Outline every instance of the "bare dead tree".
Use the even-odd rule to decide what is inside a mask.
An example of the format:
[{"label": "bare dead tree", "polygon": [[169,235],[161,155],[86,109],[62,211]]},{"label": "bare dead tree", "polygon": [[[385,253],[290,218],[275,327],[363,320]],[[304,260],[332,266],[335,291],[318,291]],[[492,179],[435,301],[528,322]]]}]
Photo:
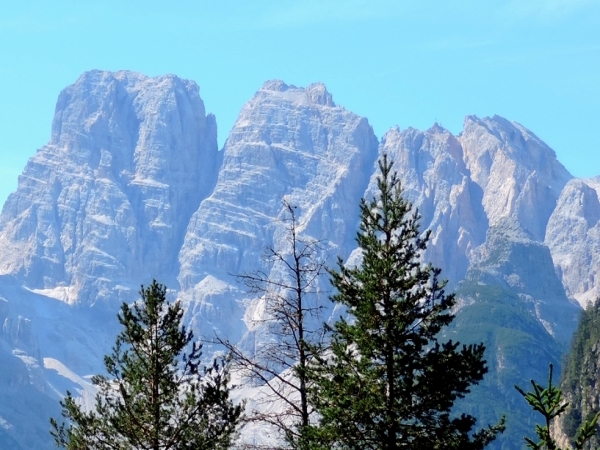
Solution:
[{"label": "bare dead tree", "polygon": [[[295,207],[284,200],[286,231],[285,247],[281,248],[267,247],[263,256],[269,271],[258,271],[237,275],[238,280],[246,285],[250,293],[260,295],[264,308],[261,318],[256,323],[269,338],[249,354],[230,342],[219,340],[231,353],[234,366],[243,377],[261,387],[261,397],[254,399],[257,406],[245,416],[247,421],[268,423],[279,429],[290,446],[294,447],[303,427],[309,425],[313,411],[308,401],[307,392],[309,388],[306,375],[306,368],[315,354],[322,346],[324,333],[320,313],[322,306],[320,297],[319,278],[326,272],[324,260],[318,255],[322,250],[320,241],[302,236],[299,232],[299,226]],[[277,412],[269,412],[269,406],[278,402]]]}]

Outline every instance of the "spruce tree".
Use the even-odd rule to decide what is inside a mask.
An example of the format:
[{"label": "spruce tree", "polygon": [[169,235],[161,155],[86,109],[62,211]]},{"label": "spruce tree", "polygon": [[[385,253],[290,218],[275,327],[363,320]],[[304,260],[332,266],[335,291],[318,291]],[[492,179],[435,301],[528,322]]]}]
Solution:
[{"label": "spruce tree", "polygon": [[[546,388],[533,380],[531,382],[533,390],[526,393],[520,386],[515,385],[515,389],[522,395],[533,410],[538,412],[544,417],[544,425],[536,424],[535,431],[538,439],[538,442],[528,437],[524,437],[527,447],[533,450],[563,450],[559,447],[555,437],[556,431],[553,426],[553,422],[566,411],[569,405],[563,398],[562,390],[552,385],[553,365],[549,365],[548,385]],[[575,450],[583,450],[588,444],[598,433],[598,420],[600,417],[600,413],[596,413],[578,427],[573,440]]]},{"label": "spruce tree", "polygon": [[229,398],[228,374],[225,365],[216,361],[208,367],[201,366],[201,344],[194,341],[192,332],[182,326],[183,311],[179,302],[168,303],[166,299],[166,287],[154,281],[149,287],[140,289],[141,300],[131,305],[123,304],[118,319],[123,328],[117,338],[111,354],[104,359],[107,374],[93,377],[92,382],[98,389],[94,409],[90,411],[84,410],[69,392],[61,404],[67,423],[59,424],[55,419],[51,419],[56,446],[71,449],[94,449],[148,449],[157,450],[178,449],[213,450],[229,448],[241,415],[241,406],[234,406]]},{"label": "spruce tree", "polygon": [[311,366],[310,375],[315,385],[309,398],[321,416],[320,423],[306,429],[304,440],[306,448],[375,449],[483,449],[503,428],[503,421],[474,433],[475,418],[469,415],[452,416],[454,401],[469,393],[469,387],[482,379],[487,370],[483,344],[466,346],[440,337],[440,331],[453,320],[454,295],[443,292],[445,283],[439,280],[440,270],[420,262],[431,233],[419,231],[419,214],[404,197],[397,174],[392,171],[392,164],[385,155],[379,162],[380,175],[377,179],[377,191],[374,200],[361,202],[361,220],[357,240],[363,260],[357,267],[346,267],[340,259],[338,271],[331,271],[332,283],[337,292],[331,299],[347,308],[349,319],[340,318],[331,329],[331,346],[328,354]]}]

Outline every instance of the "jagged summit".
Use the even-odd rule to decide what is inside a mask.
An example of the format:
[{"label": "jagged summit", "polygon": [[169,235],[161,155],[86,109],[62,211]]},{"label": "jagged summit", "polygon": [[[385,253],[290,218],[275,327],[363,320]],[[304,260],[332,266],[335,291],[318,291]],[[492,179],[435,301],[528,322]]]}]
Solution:
[{"label": "jagged summit", "polygon": [[[543,240],[547,223],[562,189],[572,176],[556,158],[555,152],[528,130],[520,125],[497,116],[481,119],[469,115],[465,120],[463,131],[458,138],[464,151],[465,162],[473,180],[482,188],[484,193],[483,204],[487,215],[492,225],[504,217],[515,217],[523,227],[529,231],[539,240]],[[537,214],[530,214],[533,209]]]},{"label": "jagged summit", "polygon": [[[160,93],[170,92],[181,97],[185,96],[198,97],[199,86],[193,81],[182,79],[174,75],[167,75],[156,77],[150,77],[136,72],[126,71],[113,72],[97,70],[93,70],[84,73],[71,85],[64,89],[60,94],[57,101],[53,123],[50,144],[60,145],[62,139],[70,139],[76,134],[90,134],[94,126],[98,127],[103,120],[109,120],[115,122],[118,118],[106,114],[113,114],[117,111],[134,107],[126,103],[145,102],[149,106],[160,108]],[[118,130],[111,129],[106,131],[113,133]],[[204,113],[204,105],[201,112]],[[156,110],[156,114],[161,112]],[[139,94],[140,98],[136,99]]]},{"label": "jagged summit", "polygon": [[264,83],[262,87],[257,94],[258,95],[261,91],[271,93],[269,94],[277,93],[280,98],[300,104],[305,103],[314,104],[324,106],[335,107],[336,105],[333,101],[332,96],[327,90],[323,83],[314,83],[305,88],[300,88],[293,85],[288,85],[280,80],[271,80]]},{"label": "jagged summit", "polygon": [[516,121],[512,121],[498,115],[488,116],[480,118],[474,115],[467,115],[464,120],[463,129],[466,129],[471,126],[483,126],[487,128],[489,132],[493,134],[502,140],[512,140],[513,143],[517,143],[520,141],[535,141],[551,158],[556,158],[556,153],[540,139],[537,135],[527,128]]},{"label": "jagged summit", "polygon": [[[401,130],[397,127],[391,129],[383,136],[379,153],[387,153],[394,162],[394,167],[401,178],[406,196],[417,206],[422,217],[422,227],[432,230],[432,240],[424,258],[444,268],[444,276],[449,278],[454,283],[463,278],[469,266],[470,252],[484,242],[488,221],[481,204],[482,191],[472,180],[464,161],[463,150],[458,139],[440,125],[435,125],[424,132],[412,128]],[[371,179],[370,190],[375,189],[375,178]]]},{"label": "jagged summit", "polygon": [[[358,200],[354,205],[345,201],[349,198],[358,199],[364,192],[377,155],[378,142],[367,119],[334,105],[323,84],[312,85],[305,89],[287,85],[280,81],[268,81],[243,107],[223,149],[224,157],[217,183],[210,197],[203,201],[191,220],[179,256],[180,270],[179,281],[184,297],[194,305],[190,314],[197,322],[213,327],[218,322],[220,331],[239,338],[245,331],[242,321],[245,312],[239,310],[239,302],[244,294],[231,275],[263,268],[261,255],[265,246],[284,247],[285,229],[283,199],[297,207],[299,230],[316,239],[325,239],[326,258],[334,263],[335,255],[347,255],[353,248],[358,212]],[[212,316],[212,312],[199,306],[218,303],[236,319],[229,324]],[[260,309],[261,298],[256,300],[247,310]],[[252,328],[250,319],[245,318],[245,324]]]},{"label": "jagged summit", "polygon": [[0,216],[0,239],[6,251],[0,265],[0,273],[17,275],[31,288],[59,291],[68,302],[92,304],[98,301],[117,301],[150,276],[175,277],[177,254],[189,218],[214,185],[221,157],[217,147],[215,117],[206,114],[196,83],[173,76],[149,77],[132,72],[115,72],[91,71],[85,73],[73,84],[61,92],[57,104],[50,141],[31,158],[19,180],[17,191],[9,196]]}]

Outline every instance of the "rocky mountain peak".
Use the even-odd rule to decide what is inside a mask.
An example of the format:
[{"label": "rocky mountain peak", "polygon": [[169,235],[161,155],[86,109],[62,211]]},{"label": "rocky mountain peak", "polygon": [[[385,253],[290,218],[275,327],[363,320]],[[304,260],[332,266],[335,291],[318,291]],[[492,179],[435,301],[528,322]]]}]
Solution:
[{"label": "rocky mountain peak", "polygon": [[311,102],[317,104],[325,106],[335,107],[336,106],[333,101],[332,96],[327,90],[324,84],[320,83],[316,83],[309,85],[306,89],[307,96]]},{"label": "rocky mountain peak", "polygon": [[6,256],[0,264],[0,273],[20,275],[30,287],[52,290],[58,288],[72,301],[94,302],[102,298],[114,298],[111,285],[120,284],[124,293],[150,275],[174,276],[178,251],[189,218],[214,185],[221,156],[217,150],[215,118],[206,114],[196,83],[170,75],[152,78],[132,72],[89,71],[85,73],[72,85],[61,91],[54,116],[51,141],[31,158],[19,180],[18,190],[9,197],[0,216],[0,241],[5,244]]},{"label": "rocky mountain peak", "polygon": [[[394,162],[394,167],[401,179],[406,196],[414,203],[422,217],[421,228],[432,230],[432,239],[424,259],[444,269],[444,276],[455,282],[463,278],[469,265],[470,252],[476,247],[484,242],[487,225],[487,219],[481,205],[481,188],[471,181],[470,173],[464,162],[463,151],[459,141],[448,131],[437,124],[424,132],[411,128],[402,131],[397,127],[390,130],[384,135],[380,147],[380,153],[386,153]],[[375,174],[371,180],[369,191],[375,190]]]},{"label": "rocky mountain peak", "polygon": [[[555,190],[561,190],[565,183],[572,177],[556,158],[556,153],[541,140],[531,131],[517,123],[496,115],[492,117],[479,118],[475,116],[467,116],[464,122],[461,140],[465,145],[467,165],[479,169],[474,175],[479,184],[486,184],[490,170],[497,152],[501,152],[506,158],[517,163],[525,170],[531,172],[535,171],[542,174],[552,182],[551,187]],[[475,143],[481,145],[469,145]]]},{"label": "rocky mountain peak", "polygon": [[[317,259],[334,268],[338,256],[347,262],[359,260],[355,239],[361,198],[370,198],[375,191],[378,155],[388,154],[401,179],[405,195],[419,209],[421,230],[431,230],[431,239],[423,260],[443,269],[441,277],[449,279],[448,290],[460,293],[458,322],[468,330],[464,343],[486,341],[491,373],[496,370],[498,387],[477,407],[485,408],[490,397],[504,402],[517,377],[531,378],[530,350],[538,351],[535,362],[557,357],[570,335],[579,308],[567,298],[590,299],[600,291],[598,249],[600,242],[600,178],[574,181],[550,148],[525,127],[497,116],[489,118],[466,117],[462,134],[456,137],[437,123],[427,130],[392,128],[379,143],[367,119],[336,105],[323,83],[298,88],[278,80],[267,81],[243,107],[221,153],[217,148],[215,117],[206,113],[196,83],[173,76],[149,77],[132,72],[89,71],[59,95],[50,141],[31,158],[0,215],[0,300],[0,366],[9,368],[8,385],[0,378],[0,388],[14,389],[9,406],[0,405],[0,420],[22,425],[9,435],[23,441],[31,424],[5,412],[19,404],[24,387],[30,387],[31,404],[41,404],[39,395],[58,409],[58,400],[45,395],[75,389],[89,394],[89,381],[83,376],[101,370],[102,357],[114,342],[115,312],[121,301],[133,301],[140,283],[146,284],[153,276],[170,287],[169,295],[180,299],[186,310],[186,326],[199,337],[224,336],[250,352],[273,337],[265,325],[265,299],[238,283],[234,275],[259,271],[274,280],[286,280],[284,264],[269,264],[263,257],[265,247],[289,253],[289,212],[282,202],[293,205],[300,239],[320,241]],[[332,289],[325,276],[315,290],[323,321],[341,314],[327,298]],[[48,413],[36,407],[43,419],[36,422],[46,437]],[[204,348],[207,359],[215,349],[209,341]],[[106,308],[73,308],[73,303],[83,307],[102,303]],[[23,444],[23,448],[49,448],[49,445]]]},{"label": "rocky mountain peak", "polygon": [[[465,161],[473,179],[484,191],[483,205],[492,226],[504,217],[515,217],[524,229],[532,233],[538,241],[543,241],[547,222],[563,187],[572,176],[556,158],[555,152],[523,126],[497,116],[480,119],[474,116],[468,116],[465,120],[463,131],[459,137],[464,153]],[[529,213],[533,209],[540,211],[535,215]]]},{"label": "rocky mountain peak", "polygon": [[264,83],[262,87],[254,98],[262,100],[269,97],[283,101],[287,101],[299,104],[312,104],[331,107],[335,107],[332,96],[327,90],[323,83],[314,83],[305,88],[299,88],[293,85],[288,85],[280,80],[271,80]]},{"label": "rocky mountain peak", "polygon": [[598,190],[598,178],[589,180],[574,179],[567,183],[558,200],[556,207],[549,220],[545,238],[545,242],[551,250],[555,266],[569,295],[577,300],[583,306],[600,298],[600,256],[596,249],[600,248],[600,204]]}]

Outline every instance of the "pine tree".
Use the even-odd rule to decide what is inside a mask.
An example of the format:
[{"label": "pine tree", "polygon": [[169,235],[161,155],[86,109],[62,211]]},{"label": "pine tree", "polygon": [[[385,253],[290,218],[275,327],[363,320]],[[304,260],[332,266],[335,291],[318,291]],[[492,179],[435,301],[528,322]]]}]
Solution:
[{"label": "pine tree", "polygon": [[180,302],[170,303],[166,302],[166,287],[154,281],[149,287],[140,289],[141,301],[131,305],[123,304],[118,319],[123,328],[117,339],[110,355],[105,356],[104,362],[108,376],[100,375],[93,377],[92,382],[99,389],[93,411],[85,411],[69,392],[61,404],[67,423],[58,424],[55,418],[51,420],[56,445],[71,450],[116,449],[148,449],[157,450],[178,449],[213,450],[229,448],[241,415],[241,405],[234,406],[229,398],[229,379],[225,364],[216,362],[204,369],[200,363],[201,345],[193,340],[193,333],[181,325],[183,314]]},{"label": "pine tree", "polygon": [[403,197],[399,180],[385,154],[379,162],[380,175],[377,180],[377,195],[372,201],[361,201],[361,221],[357,241],[362,254],[362,262],[356,267],[345,267],[340,259],[338,271],[331,271],[332,283],[337,292],[331,299],[346,307],[350,316],[348,320],[342,318],[331,328],[331,347],[328,355],[312,366],[309,374],[316,384],[309,398],[321,416],[320,424],[307,428],[304,438],[308,448],[373,449],[483,449],[503,428],[503,421],[473,434],[476,418],[468,415],[452,417],[451,412],[454,402],[469,392],[469,386],[478,383],[487,371],[483,344],[465,346],[451,340],[441,343],[440,332],[454,319],[451,310],[455,303],[454,295],[444,294],[444,282],[439,281],[440,270],[420,262],[430,234],[419,232],[419,214]]},{"label": "pine tree", "polygon": [[[563,398],[561,389],[552,385],[553,365],[549,364],[548,387],[543,387],[532,379],[531,382],[533,390],[528,393],[515,384],[515,389],[523,396],[532,409],[540,413],[544,419],[544,425],[536,425],[535,431],[539,441],[537,442],[530,438],[524,437],[527,447],[533,450],[561,450],[553,434],[552,425],[554,421],[566,411],[569,405]],[[575,445],[575,450],[583,450],[587,443],[598,434],[598,420],[600,417],[600,413],[596,413],[578,427],[573,440]]]}]

